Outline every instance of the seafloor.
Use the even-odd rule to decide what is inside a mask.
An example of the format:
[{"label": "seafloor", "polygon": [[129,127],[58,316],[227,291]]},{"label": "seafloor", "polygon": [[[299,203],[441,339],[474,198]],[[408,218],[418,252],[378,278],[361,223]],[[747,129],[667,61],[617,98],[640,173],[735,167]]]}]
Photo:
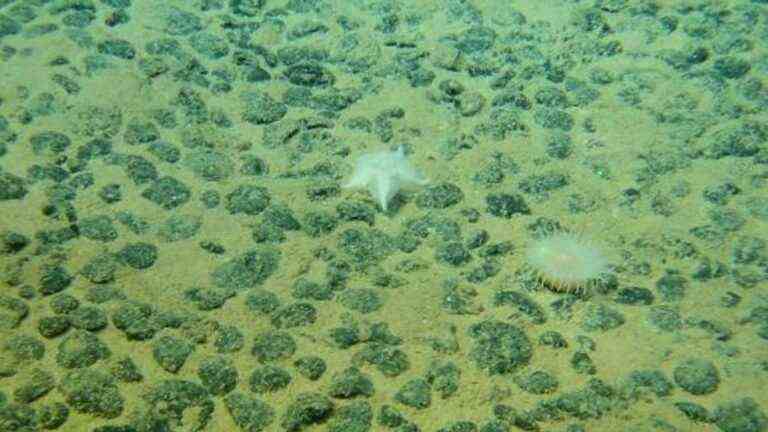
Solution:
[{"label": "seafloor", "polygon": [[[549,431],[691,431],[758,432],[768,430],[768,230],[768,2],[762,0],[546,0],[523,2],[484,0],[0,0],[0,432],[49,430],[115,432],[211,431],[454,432]],[[559,292],[524,261],[531,242],[559,231],[576,232],[609,260],[612,270],[575,293]],[[360,154],[402,147],[431,184],[399,193],[384,213],[368,191],[342,188]]]}]

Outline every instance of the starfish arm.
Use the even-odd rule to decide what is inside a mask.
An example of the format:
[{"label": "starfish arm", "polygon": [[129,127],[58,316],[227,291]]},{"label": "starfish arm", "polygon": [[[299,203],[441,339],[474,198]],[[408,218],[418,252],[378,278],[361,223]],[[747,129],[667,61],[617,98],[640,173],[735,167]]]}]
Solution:
[{"label": "starfish arm", "polygon": [[343,188],[357,188],[364,187],[369,181],[367,177],[361,170],[357,169],[352,176],[347,182],[342,185]]},{"label": "starfish arm", "polygon": [[399,176],[400,180],[405,184],[412,185],[424,185],[430,182],[429,180],[416,170],[409,166],[403,166],[400,171]]},{"label": "starfish arm", "polygon": [[388,207],[388,203],[397,192],[398,190],[398,184],[395,178],[390,176],[382,176],[375,179],[375,180],[371,185],[370,191],[372,195],[379,203],[383,211],[386,211]]}]

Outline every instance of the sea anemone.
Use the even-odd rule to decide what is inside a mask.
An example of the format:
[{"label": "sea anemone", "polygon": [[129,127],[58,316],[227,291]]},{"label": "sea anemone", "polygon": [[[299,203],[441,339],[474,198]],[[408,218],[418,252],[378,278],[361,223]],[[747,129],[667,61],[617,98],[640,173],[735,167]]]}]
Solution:
[{"label": "sea anemone", "polygon": [[527,263],[534,270],[539,281],[544,285],[554,290],[563,291],[579,292],[588,288],[600,280],[611,271],[608,260],[600,249],[580,235],[567,232],[556,232],[533,241],[529,246],[526,253]]}]

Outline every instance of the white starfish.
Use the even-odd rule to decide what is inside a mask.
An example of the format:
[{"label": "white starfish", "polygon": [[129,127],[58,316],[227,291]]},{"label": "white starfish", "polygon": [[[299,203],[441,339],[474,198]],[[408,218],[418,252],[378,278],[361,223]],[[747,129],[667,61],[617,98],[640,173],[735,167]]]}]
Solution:
[{"label": "white starfish", "polygon": [[342,187],[347,188],[366,188],[379,203],[383,211],[387,211],[387,207],[389,202],[401,188],[408,186],[426,185],[429,181],[410,165],[406,159],[403,146],[399,146],[396,151],[383,151],[361,155],[357,160],[354,172],[350,180]]}]

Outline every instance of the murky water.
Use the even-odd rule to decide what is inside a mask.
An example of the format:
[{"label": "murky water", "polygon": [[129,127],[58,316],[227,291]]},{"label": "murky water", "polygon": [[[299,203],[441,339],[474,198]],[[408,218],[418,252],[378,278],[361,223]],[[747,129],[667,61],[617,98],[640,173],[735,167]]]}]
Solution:
[{"label": "murky water", "polygon": [[[0,0],[0,431],[442,431],[699,431],[754,432],[768,430],[768,253],[765,234],[768,223],[768,4],[764,1],[651,1],[617,0],[513,2],[498,1],[126,0]],[[392,175],[357,162],[362,156],[401,149],[405,158],[386,159]],[[551,249],[562,235],[570,242],[565,252]]]}]

